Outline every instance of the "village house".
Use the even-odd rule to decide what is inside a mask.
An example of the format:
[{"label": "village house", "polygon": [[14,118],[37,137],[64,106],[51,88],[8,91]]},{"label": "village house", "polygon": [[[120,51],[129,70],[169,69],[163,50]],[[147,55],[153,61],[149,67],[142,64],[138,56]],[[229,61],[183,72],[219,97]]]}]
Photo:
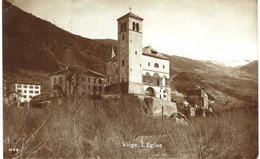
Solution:
[{"label": "village house", "polygon": [[104,92],[104,75],[101,74],[97,72],[91,70],[87,68],[76,66],[71,66],[73,67],[68,67],[64,69],[55,72],[51,74],[50,75],[50,85],[51,89],[50,96],[53,97],[65,97],[68,95],[74,94],[76,93],[80,95],[87,94],[93,95],[96,94],[100,94]]},{"label": "village house", "polygon": [[20,104],[22,100],[22,95],[19,93],[15,92],[11,92],[8,96],[8,100],[7,104],[10,105],[14,105],[15,103],[16,106],[20,106]]},{"label": "village house", "polygon": [[205,109],[208,109],[208,96],[206,92],[203,88],[195,88],[193,89],[188,89],[186,93],[187,95],[187,100],[189,104],[193,107],[197,107],[195,106],[201,107]]},{"label": "village house", "polygon": [[170,74],[170,64],[169,59],[159,52],[150,46],[142,48],[143,24],[142,26],[143,18],[139,17],[131,12],[117,19],[118,23],[118,38],[119,46],[117,55],[115,54],[114,49],[112,49],[111,58],[107,61],[106,68],[106,93],[115,93],[144,94],[166,100],[171,101]]},{"label": "village house", "polygon": [[21,101],[22,102],[29,102],[33,97],[41,94],[41,85],[37,84],[21,83],[13,83],[11,84],[10,85],[10,92],[16,92],[20,94],[21,96],[22,94]]}]

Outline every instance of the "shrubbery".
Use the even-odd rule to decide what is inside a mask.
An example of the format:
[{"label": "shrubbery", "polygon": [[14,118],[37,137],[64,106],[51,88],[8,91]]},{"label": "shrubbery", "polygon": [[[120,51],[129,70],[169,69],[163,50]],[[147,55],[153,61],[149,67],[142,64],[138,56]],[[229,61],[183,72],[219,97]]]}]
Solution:
[{"label": "shrubbery", "polygon": [[[257,142],[258,136],[257,111],[250,110],[246,112],[234,111],[210,118],[201,118],[192,120],[188,125],[178,125],[175,121],[165,118],[162,124],[162,118],[153,118],[145,113],[147,109],[147,101],[141,100],[134,96],[123,95],[117,99],[112,98],[104,99],[92,99],[87,96],[80,98],[75,97],[68,99],[60,104],[54,104],[49,107],[42,109],[32,109],[28,110],[23,108],[4,107],[4,156],[16,158],[83,158],[135,158],[152,156],[158,153],[163,153],[170,157],[179,158],[252,158],[257,156],[257,152],[258,146]],[[140,142],[143,137],[147,138],[151,142],[161,143],[164,149],[148,149],[148,152],[138,149],[126,148],[122,146],[122,142]],[[20,150],[14,154],[9,153],[9,148],[17,148]]]}]

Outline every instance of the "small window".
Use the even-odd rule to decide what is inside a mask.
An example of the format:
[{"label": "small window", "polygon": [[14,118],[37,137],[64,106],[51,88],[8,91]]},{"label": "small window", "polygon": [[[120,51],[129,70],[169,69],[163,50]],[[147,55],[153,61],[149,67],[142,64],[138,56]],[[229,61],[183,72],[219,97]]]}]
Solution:
[{"label": "small window", "polygon": [[23,88],[28,88],[27,85],[24,85]]},{"label": "small window", "polygon": [[31,94],[29,97],[30,98],[32,98]]},{"label": "small window", "polygon": [[18,93],[22,93],[22,90],[17,90]]},{"label": "small window", "polygon": [[17,88],[22,88],[22,86],[21,85],[17,85]]},{"label": "small window", "polygon": [[85,77],[81,77],[81,81],[84,82],[86,81],[86,78]]},{"label": "small window", "polygon": [[136,29],[138,33],[139,31],[139,25],[140,24],[136,23]]},{"label": "small window", "polygon": [[132,71],[132,69],[129,70]]},{"label": "small window", "polygon": [[30,89],[33,89],[33,86],[29,86]]},{"label": "small window", "polygon": [[35,86],[35,89],[39,89],[39,86]]},{"label": "small window", "polygon": [[122,78],[122,82],[124,82],[124,78]]},{"label": "small window", "polygon": [[27,93],[27,90],[24,90],[24,93]]},{"label": "small window", "polygon": [[121,23],[121,28],[120,29],[122,33],[123,31],[123,23]]},{"label": "small window", "polygon": [[165,89],[164,91],[163,89],[163,93],[166,93]]},{"label": "small window", "polygon": [[39,91],[35,91],[35,94],[39,94]]},{"label": "small window", "polygon": [[122,40],[124,40],[124,35],[122,35]]},{"label": "small window", "polygon": [[26,98],[26,95],[23,95],[23,98]]},{"label": "small window", "polygon": [[101,84],[103,83],[101,78],[100,80],[99,78],[98,83]]},{"label": "small window", "polygon": [[166,95],[163,95],[164,98],[166,98]]},{"label": "small window", "polygon": [[140,63],[140,68],[142,66]]},{"label": "small window", "polygon": [[132,23],[133,26],[133,30],[135,30],[135,22]]},{"label": "small window", "polygon": [[126,22],[124,22],[124,31],[126,31]]},{"label": "small window", "polygon": [[54,83],[56,83],[56,78],[54,76]]},{"label": "small window", "polygon": [[150,66],[150,62],[148,62],[148,66]]},{"label": "small window", "polygon": [[165,69],[165,66],[163,64],[163,69]]},{"label": "small window", "polygon": [[96,78],[94,78],[94,83],[96,83]]},{"label": "small window", "polygon": [[124,66],[125,62],[124,64],[124,60],[122,60],[122,66]]},{"label": "small window", "polygon": [[159,66],[157,62],[156,64],[155,62],[154,67],[159,68]]},{"label": "small window", "polygon": [[136,56],[137,55],[137,51],[135,51]]},{"label": "small window", "polygon": [[34,92],[30,90],[29,93],[33,93]]}]

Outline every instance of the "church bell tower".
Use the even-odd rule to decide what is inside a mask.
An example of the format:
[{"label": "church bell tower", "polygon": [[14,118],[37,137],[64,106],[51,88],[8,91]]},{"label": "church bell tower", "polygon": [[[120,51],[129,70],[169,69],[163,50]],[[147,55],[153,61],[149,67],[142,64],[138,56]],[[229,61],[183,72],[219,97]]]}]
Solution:
[{"label": "church bell tower", "polygon": [[143,28],[142,26],[143,18],[140,17],[130,12],[129,13],[117,19],[118,23],[118,30],[119,52],[118,61],[119,71],[119,75],[118,80],[123,89],[121,93],[143,93],[142,74],[142,38]]}]

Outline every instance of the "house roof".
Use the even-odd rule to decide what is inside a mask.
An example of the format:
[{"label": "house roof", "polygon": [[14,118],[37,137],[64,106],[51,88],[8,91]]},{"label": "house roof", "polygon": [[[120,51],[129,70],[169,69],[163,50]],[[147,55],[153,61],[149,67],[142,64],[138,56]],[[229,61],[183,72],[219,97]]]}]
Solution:
[{"label": "house roof", "polygon": [[8,94],[8,98],[11,94],[16,94],[22,97],[22,95],[20,93],[16,92],[11,92]]},{"label": "house roof", "polygon": [[143,48],[142,51],[143,53],[142,54],[144,55],[153,57],[166,60],[170,60],[162,54],[160,53],[152,47],[150,45],[148,46]]},{"label": "house roof", "polygon": [[[150,45],[148,46],[143,48],[142,50],[143,54],[142,52],[143,55],[157,58],[166,60],[170,60],[162,54],[160,53],[152,47]],[[116,56],[112,58],[111,57],[108,61],[107,59],[107,62],[111,61],[116,62],[117,60],[117,56]]]},{"label": "house roof", "polygon": [[205,88],[194,88],[192,89],[188,89],[186,93],[187,93],[188,96],[193,95],[201,96],[201,92],[206,90],[203,89]]},{"label": "house roof", "polygon": [[17,82],[11,82],[10,85],[16,84],[27,85],[35,85],[40,86],[41,85],[40,82],[36,82],[30,83],[27,81],[28,82],[19,81]]},{"label": "house roof", "polygon": [[111,57],[108,61],[107,59],[107,62],[111,61],[115,62],[113,61],[117,61],[117,56],[116,56],[112,58]]},{"label": "house roof", "polygon": [[101,77],[105,77],[105,75],[99,73],[91,70],[88,70],[88,73]]},{"label": "house roof", "polygon": [[104,77],[105,75],[102,74],[89,69],[88,68],[75,65],[76,66],[72,66],[69,68],[68,67],[64,69],[57,71],[53,73],[49,74],[50,76],[57,75],[61,75],[66,73],[70,71],[69,69],[75,69],[75,70],[79,72],[79,74],[84,75],[88,75],[100,77]]},{"label": "house roof", "polygon": [[144,21],[142,20],[144,19],[131,12],[129,12],[129,13],[117,19],[119,22],[119,20],[124,18],[127,17],[132,17],[136,19]]}]

